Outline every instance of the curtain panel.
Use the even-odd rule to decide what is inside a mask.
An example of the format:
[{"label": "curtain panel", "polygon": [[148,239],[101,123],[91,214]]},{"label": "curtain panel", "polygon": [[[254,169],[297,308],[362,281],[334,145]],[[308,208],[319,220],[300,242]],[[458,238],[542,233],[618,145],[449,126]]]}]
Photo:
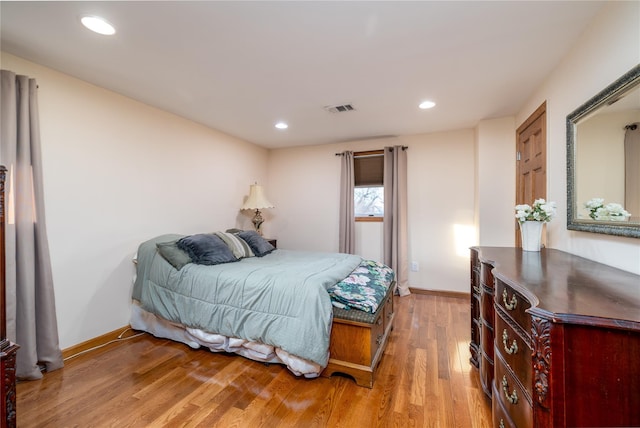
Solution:
[{"label": "curtain panel", "polygon": [[383,262],[396,271],[396,283],[398,292],[402,297],[410,294],[408,282],[408,251],[407,228],[407,158],[406,147],[399,146],[385,147],[384,154],[384,215],[383,228],[384,232],[383,241]]},{"label": "curtain panel", "polygon": [[625,161],[625,198],[624,205],[626,210],[630,212],[633,217],[640,217],[640,123],[635,123],[626,127],[624,143]]},{"label": "curtain panel", "polygon": [[11,71],[1,70],[0,113],[0,163],[8,168],[6,188],[7,213],[6,236],[6,275],[7,337],[19,345],[16,363],[16,376],[21,379],[38,379],[42,377],[40,364],[48,371],[63,367],[62,353],[59,346],[52,273],[45,221],[42,163],[36,81],[26,76],[17,75]]},{"label": "curtain panel", "polygon": [[354,171],[354,161],[353,152],[348,151],[339,154],[341,157],[341,173],[340,196],[339,233],[339,252],[351,254],[355,254],[355,230],[354,195],[355,178]]}]

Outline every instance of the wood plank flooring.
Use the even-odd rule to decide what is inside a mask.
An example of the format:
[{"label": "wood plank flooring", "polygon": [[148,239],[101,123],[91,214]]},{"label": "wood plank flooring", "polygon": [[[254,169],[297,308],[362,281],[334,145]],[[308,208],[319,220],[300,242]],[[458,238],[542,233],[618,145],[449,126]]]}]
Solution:
[{"label": "wood plank flooring", "polygon": [[19,383],[17,387],[17,415],[18,427],[294,427],[491,427],[491,406],[481,389],[477,371],[469,362],[469,299],[436,295],[414,294],[396,300],[397,308],[395,325],[372,390],[357,386],[351,378],[340,377],[309,379],[297,378],[281,365],[267,365],[237,356],[190,349],[185,345],[155,338],[147,334],[100,348],[67,361],[63,369],[45,374],[43,380]]}]

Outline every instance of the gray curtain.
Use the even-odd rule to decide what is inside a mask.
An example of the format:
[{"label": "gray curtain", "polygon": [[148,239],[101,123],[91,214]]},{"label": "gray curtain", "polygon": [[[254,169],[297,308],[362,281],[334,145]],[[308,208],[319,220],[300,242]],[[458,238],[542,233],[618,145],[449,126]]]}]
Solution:
[{"label": "gray curtain", "polygon": [[1,73],[0,112],[0,163],[7,167],[6,199],[7,217],[6,232],[6,279],[7,335],[9,340],[19,345],[16,364],[16,376],[21,379],[38,379],[42,377],[40,365],[49,371],[63,366],[62,354],[59,345],[51,265],[45,224],[44,199],[36,80],[2,69]]},{"label": "gray curtain", "polygon": [[339,252],[344,253],[354,254],[355,250],[355,228],[354,205],[354,186],[355,182],[354,173],[354,163],[353,152],[346,151],[341,154],[341,173],[340,196],[339,234]]},{"label": "gray curtain", "polygon": [[624,144],[625,158],[625,208],[635,220],[640,216],[640,123],[635,123],[626,127]]},{"label": "gray curtain", "polygon": [[393,147],[385,147],[384,152],[384,213],[383,262],[396,271],[396,280],[398,293],[402,296],[410,295],[408,280],[407,201],[407,158],[406,147],[395,146]]}]

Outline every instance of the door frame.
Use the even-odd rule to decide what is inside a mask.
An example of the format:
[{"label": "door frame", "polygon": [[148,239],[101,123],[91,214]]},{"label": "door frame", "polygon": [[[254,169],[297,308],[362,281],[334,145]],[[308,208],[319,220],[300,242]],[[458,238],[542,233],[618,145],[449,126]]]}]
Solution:
[{"label": "door frame", "polygon": [[[546,174],[547,166],[547,133],[546,100],[516,129],[516,187],[515,196],[516,204],[530,204],[534,201],[525,201],[521,184],[522,177],[521,172],[521,164],[520,160],[521,154],[521,137],[525,130],[541,117],[543,117],[540,134],[541,138],[541,148],[543,152],[544,162],[544,180],[545,184],[543,189],[536,189],[541,191],[534,196],[535,199],[542,198],[546,199],[548,183]],[[515,243],[516,247],[521,247],[521,239],[518,222],[514,218],[514,225]],[[545,241],[545,237],[543,233],[543,241]]]}]

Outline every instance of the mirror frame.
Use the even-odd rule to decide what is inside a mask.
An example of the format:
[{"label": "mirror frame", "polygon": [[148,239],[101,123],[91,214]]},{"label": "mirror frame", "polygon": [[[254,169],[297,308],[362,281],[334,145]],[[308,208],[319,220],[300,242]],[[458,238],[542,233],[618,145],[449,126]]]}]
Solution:
[{"label": "mirror frame", "polygon": [[576,126],[581,119],[594,112],[601,107],[612,103],[629,91],[640,84],[640,63],[575,110],[567,116],[566,124],[567,140],[566,146],[567,154],[567,229],[581,231],[629,237],[640,238],[640,224],[628,225],[612,222],[597,222],[593,220],[577,219],[577,212],[575,196],[575,133]]}]

